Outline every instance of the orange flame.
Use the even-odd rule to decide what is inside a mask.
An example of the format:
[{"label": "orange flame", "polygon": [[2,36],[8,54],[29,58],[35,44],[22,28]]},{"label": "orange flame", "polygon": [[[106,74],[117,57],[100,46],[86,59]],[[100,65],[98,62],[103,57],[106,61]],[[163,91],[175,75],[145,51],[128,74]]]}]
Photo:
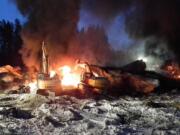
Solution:
[{"label": "orange flame", "polygon": [[[73,89],[79,88],[78,87],[79,82],[80,84],[81,78],[81,73],[77,72],[74,70],[69,66],[64,66],[62,67],[61,67],[56,70],[51,70],[49,74],[49,77],[52,78],[56,76],[57,75],[59,75],[60,78],[60,82],[59,82],[61,86],[64,90],[67,89],[65,90],[70,89],[68,90]],[[33,80],[35,81],[28,82],[27,86],[31,87],[30,88],[30,93],[36,93],[37,89],[38,91],[37,81]]]},{"label": "orange flame", "polygon": [[50,78],[52,78],[56,75],[56,71],[52,70],[50,72]]},{"label": "orange flame", "polygon": [[68,87],[77,88],[79,83],[80,83],[80,74],[73,72],[72,73],[72,69],[68,66],[64,66],[58,69],[62,72],[61,73],[62,77],[61,82],[62,87]]},{"label": "orange flame", "polygon": [[173,64],[175,65],[169,65],[165,68],[166,72],[168,72],[174,79],[178,79],[179,81],[180,77],[180,69],[177,65]]},{"label": "orange flame", "polygon": [[31,82],[27,85],[30,87],[30,93],[34,94],[32,93],[34,93],[35,95],[38,88],[37,87],[37,82],[35,81]]}]

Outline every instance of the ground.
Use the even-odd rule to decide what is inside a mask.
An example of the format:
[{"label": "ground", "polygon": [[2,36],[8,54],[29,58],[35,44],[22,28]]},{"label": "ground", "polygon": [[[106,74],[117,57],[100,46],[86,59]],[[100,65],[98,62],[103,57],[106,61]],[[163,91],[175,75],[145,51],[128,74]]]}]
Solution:
[{"label": "ground", "polygon": [[124,95],[117,98],[106,96],[99,97],[98,99],[89,98],[85,99],[78,99],[74,97],[69,96],[65,96],[55,97],[51,96],[47,97],[33,94],[13,94],[9,95],[3,94],[0,95],[0,128],[1,134],[20,134],[43,135],[64,135],[68,134],[70,135],[75,134],[98,135],[103,134],[107,135],[126,134],[152,134],[156,135],[163,134],[180,134],[180,93],[175,90],[169,93],[157,94],[153,94],[146,96],[137,97]]}]

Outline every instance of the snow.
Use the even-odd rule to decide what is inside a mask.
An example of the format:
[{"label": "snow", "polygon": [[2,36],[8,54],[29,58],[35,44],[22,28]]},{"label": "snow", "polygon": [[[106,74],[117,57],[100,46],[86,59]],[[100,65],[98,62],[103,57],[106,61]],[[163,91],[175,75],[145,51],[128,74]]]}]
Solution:
[{"label": "snow", "polygon": [[51,134],[56,135],[70,135],[74,134],[81,135],[98,135],[103,134],[107,135],[112,134],[153,134],[157,135],[162,134],[180,134],[180,93],[176,92],[177,93],[152,94],[148,96],[140,97],[125,96],[121,96],[117,98],[109,98],[104,96],[97,99],[90,98],[84,99],[78,99],[74,97],[69,96],[51,97],[47,97],[39,95],[29,94],[22,94],[0,95],[0,128],[1,134],[20,134],[43,135],[47,135]]}]

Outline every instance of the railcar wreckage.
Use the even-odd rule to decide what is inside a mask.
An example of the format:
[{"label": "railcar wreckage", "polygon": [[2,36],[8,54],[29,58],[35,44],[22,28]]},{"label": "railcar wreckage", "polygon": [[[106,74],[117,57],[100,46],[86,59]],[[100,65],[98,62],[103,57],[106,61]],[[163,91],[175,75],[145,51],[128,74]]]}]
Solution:
[{"label": "railcar wreckage", "polygon": [[153,71],[146,70],[146,63],[142,60],[138,60],[131,63],[122,67],[102,67],[95,65],[91,65],[87,62],[83,62],[79,60],[75,61],[75,65],[72,69],[70,66],[63,66],[58,69],[54,70],[49,70],[50,64],[49,66],[49,61],[48,54],[45,43],[43,41],[42,46],[42,53],[40,70],[34,83],[37,90],[37,93],[42,94],[47,94],[47,91],[54,92],[57,96],[65,93],[68,94],[73,91],[77,91],[81,94],[86,95],[89,91],[100,94],[108,92],[114,92],[114,90],[119,93],[134,92],[142,93],[146,94],[158,90],[159,87],[164,87],[172,89],[173,88],[180,88],[180,79],[174,76],[167,71],[168,75],[161,72],[161,73]]},{"label": "railcar wreckage", "polygon": [[8,65],[0,68],[0,74],[6,74],[2,78],[2,87],[6,93],[33,93],[45,95],[52,93],[58,96],[63,95],[74,95],[78,97],[83,97],[90,96],[92,93],[98,95],[100,94],[103,95],[106,93],[106,95],[111,94],[116,96],[125,93],[130,94],[134,93],[147,94],[158,91],[167,90],[180,89],[180,69],[178,65],[173,63],[167,63],[162,67],[161,71],[149,70],[146,69],[146,63],[142,60],[137,60],[131,63],[121,67],[104,67],[97,65],[92,65],[87,62],[83,61],[77,60],[73,66],[69,66],[67,65],[61,66],[56,69],[51,68],[49,60],[48,51],[44,42],[43,41],[42,46],[40,65],[40,69],[38,73],[34,73],[28,74],[28,77],[26,75],[26,73],[21,72],[20,68],[12,67]]}]

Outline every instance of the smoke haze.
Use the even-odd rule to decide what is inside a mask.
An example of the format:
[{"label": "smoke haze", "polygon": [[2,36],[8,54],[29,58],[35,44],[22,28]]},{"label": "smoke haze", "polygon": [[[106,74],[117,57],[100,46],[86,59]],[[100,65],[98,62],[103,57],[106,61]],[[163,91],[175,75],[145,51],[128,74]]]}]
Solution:
[{"label": "smoke haze", "polygon": [[39,59],[38,60],[38,55],[40,50],[42,41],[46,41],[48,50],[50,58],[55,62],[59,61],[59,56],[61,56],[67,53],[69,41],[71,41],[73,37],[74,38],[76,31],[76,26],[79,19],[79,9],[80,1],[78,0],[35,0],[37,1],[29,0],[17,0],[15,1],[19,9],[24,16],[26,16],[27,20],[22,33],[22,37],[24,42],[24,46],[21,50],[22,57],[25,64],[29,67],[33,67],[34,65],[38,65]]},{"label": "smoke haze", "polygon": [[[84,0],[83,3],[83,8],[87,11],[101,19],[101,24],[104,25],[106,21],[108,25],[116,17],[122,13],[125,17],[125,28],[130,37],[136,40],[140,40],[145,41],[147,38],[152,40],[153,44],[148,43],[145,47],[145,53],[153,55],[152,52],[158,50],[158,48],[162,48],[162,44],[168,49],[170,54],[164,54],[164,51],[161,55],[161,59],[163,54],[166,59],[171,54],[171,50],[179,61],[180,56],[180,46],[179,48],[180,38],[180,1],[178,0],[137,0],[133,1],[123,0],[106,0],[102,1],[90,0]],[[122,29],[121,27],[116,29]],[[156,38],[150,38],[154,36]]]},{"label": "smoke haze", "polygon": [[[39,53],[42,41],[45,40],[48,44],[49,55],[55,64],[64,59],[79,58],[89,61],[95,64],[105,64],[115,59],[120,60],[120,58],[114,58],[117,56],[124,56],[123,53],[118,55],[112,50],[108,40],[107,34],[105,28],[112,24],[112,22],[118,15],[123,14],[125,21],[124,28],[130,37],[135,40],[139,40],[144,42],[143,46],[138,45],[139,48],[143,47],[145,49],[142,49],[146,55],[152,55],[158,59],[167,59],[174,56],[178,61],[180,58],[180,46],[179,48],[180,40],[180,0],[134,0],[136,1],[127,0],[54,0],[14,0],[16,3],[20,11],[27,19],[27,21],[24,27],[22,34],[24,45],[21,51],[23,60],[27,67],[33,67],[34,65],[38,65],[39,59]],[[77,26],[80,16],[80,9],[96,16],[101,22],[102,26],[90,26],[87,30],[77,31]],[[137,44],[129,48],[131,49],[136,48]],[[131,59],[132,55],[129,58],[128,54],[126,59]],[[121,27],[117,27],[117,29],[122,29]],[[159,51],[163,49],[163,51]]]}]

